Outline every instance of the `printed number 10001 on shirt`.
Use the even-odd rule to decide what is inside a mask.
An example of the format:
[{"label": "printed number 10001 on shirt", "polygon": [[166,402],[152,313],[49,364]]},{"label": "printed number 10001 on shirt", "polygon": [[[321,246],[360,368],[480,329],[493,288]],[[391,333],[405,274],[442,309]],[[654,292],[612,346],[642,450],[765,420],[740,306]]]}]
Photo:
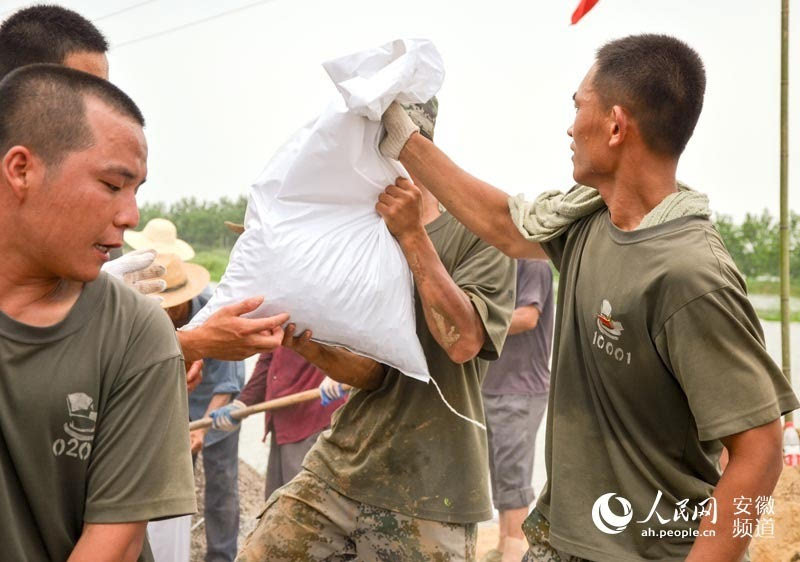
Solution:
[{"label": "printed number 10001 on shirt", "polygon": [[600,350],[604,350],[606,354],[621,362],[626,362],[629,366],[631,363],[631,352],[626,352],[620,347],[615,346],[612,341],[609,341],[604,335],[600,334],[595,329],[593,337],[593,345],[596,345]]}]

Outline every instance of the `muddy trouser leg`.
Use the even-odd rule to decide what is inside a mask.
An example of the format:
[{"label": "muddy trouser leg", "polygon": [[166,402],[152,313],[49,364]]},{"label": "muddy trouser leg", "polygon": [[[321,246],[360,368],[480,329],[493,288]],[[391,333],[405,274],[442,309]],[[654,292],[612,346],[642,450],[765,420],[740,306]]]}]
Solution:
[{"label": "muddy trouser leg", "polygon": [[523,531],[529,544],[529,548],[521,562],[589,562],[582,558],[576,557],[555,549],[549,544],[549,523],[545,517],[535,508],[534,508],[526,519],[523,525]]},{"label": "muddy trouser leg", "polygon": [[335,562],[347,560],[356,560],[355,546],[350,537],[353,533],[359,504],[339,494],[310,472],[303,469],[291,482],[279,489],[270,497],[255,529],[247,538],[237,558],[241,562],[291,562],[322,561]]},{"label": "muddy trouser leg", "polygon": [[246,541],[236,561],[243,562],[269,561],[284,562],[324,561],[329,562],[356,560],[366,562],[381,561],[426,562],[474,562],[477,537],[477,525],[444,523],[413,518],[384,509],[357,502],[341,495],[309,471],[303,470],[298,476],[271,496],[256,528]]},{"label": "muddy trouser leg", "polygon": [[465,524],[447,523],[410,517],[385,509],[360,503],[356,531],[352,538],[355,543],[358,560],[387,562],[391,561],[426,562],[430,561],[453,562],[473,562],[476,556],[477,527],[475,523]]}]

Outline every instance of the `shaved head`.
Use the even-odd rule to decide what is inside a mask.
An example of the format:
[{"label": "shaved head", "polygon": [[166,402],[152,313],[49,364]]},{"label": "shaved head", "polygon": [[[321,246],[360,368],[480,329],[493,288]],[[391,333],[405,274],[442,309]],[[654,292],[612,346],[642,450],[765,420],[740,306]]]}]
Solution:
[{"label": "shaved head", "polygon": [[118,113],[144,126],[144,119],[138,107],[125,93],[110,83],[92,75],[55,64],[33,64],[14,71],[0,81],[0,107],[4,108],[0,113],[0,154],[5,154],[12,146],[26,146],[49,166],[58,165],[67,153],[87,149],[93,142],[93,136],[86,119],[86,97],[95,97]]},{"label": "shaved head", "polygon": [[88,20],[74,11],[56,5],[36,5],[16,12],[4,21],[0,27],[0,79],[16,68],[35,63],[44,63],[65,64],[68,56],[78,54],[91,54],[103,59],[108,47],[107,41],[100,31]]},{"label": "shaved head", "polygon": [[643,139],[650,149],[656,152],[676,157],[681,154],[692,135],[702,109],[706,82],[704,65],[698,54],[683,42],[671,36],[651,34],[630,36],[612,41],[601,47],[597,53],[593,85],[607,107],[618,105],[630,111],[639,126]]}]

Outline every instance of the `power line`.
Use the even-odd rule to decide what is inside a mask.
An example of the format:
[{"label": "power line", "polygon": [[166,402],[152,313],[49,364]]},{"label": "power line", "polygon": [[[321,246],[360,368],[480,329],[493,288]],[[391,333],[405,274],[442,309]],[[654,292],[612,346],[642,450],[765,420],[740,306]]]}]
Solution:
[{"label": "power line", "polygon": [[123,8],[93,19],[94,22],[98,22],[106,19],[129,11],[137,8],[141,6],[155,2],[156,0],[144,0],[134,4],[127,7]]},{"label": "power line", "polygon": [[[94,22],[98,22],[106,19],[129,11],[150,3],[156,2],[158,0],[143,0],[127,7],[119,9],[96,18],[89,18]],[[25,6],[21,6],[14,9],[3,11],[0,15],[0,21],[4,20],[6,16],[10,15],[23,8]]]},{"label": "power line", "polygon": [[163,36],[208,22],[234,13],[243,11],[256,6],[274,0],[258,0],[248,4],[210,16],[182,24],[178,26],[119,43],[112,47],[113,50],[151,39]]}]

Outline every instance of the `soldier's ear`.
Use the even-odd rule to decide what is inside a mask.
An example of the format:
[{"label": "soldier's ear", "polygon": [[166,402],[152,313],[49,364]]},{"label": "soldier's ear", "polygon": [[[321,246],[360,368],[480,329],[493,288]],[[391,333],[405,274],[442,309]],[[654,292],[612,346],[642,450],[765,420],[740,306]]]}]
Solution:
[{"label": "soldier's ear", "polygon": [[4,155],[0,167],[0,174],[3,184],[7,185],[14,197],[21,203],[26,199],[30,191],[43,177],[43,170],[39,170],[43,165],[40,159],[36,158],[26,146],[12,146]]},{"label": "soldier's ear", "polygon": [[616,105],[611,108],[609,118],[607,123],[609,138],[608,143],[609,147],[616,147],[621,145],[627,136],[630,123],[628,113],[620,106]]}]

